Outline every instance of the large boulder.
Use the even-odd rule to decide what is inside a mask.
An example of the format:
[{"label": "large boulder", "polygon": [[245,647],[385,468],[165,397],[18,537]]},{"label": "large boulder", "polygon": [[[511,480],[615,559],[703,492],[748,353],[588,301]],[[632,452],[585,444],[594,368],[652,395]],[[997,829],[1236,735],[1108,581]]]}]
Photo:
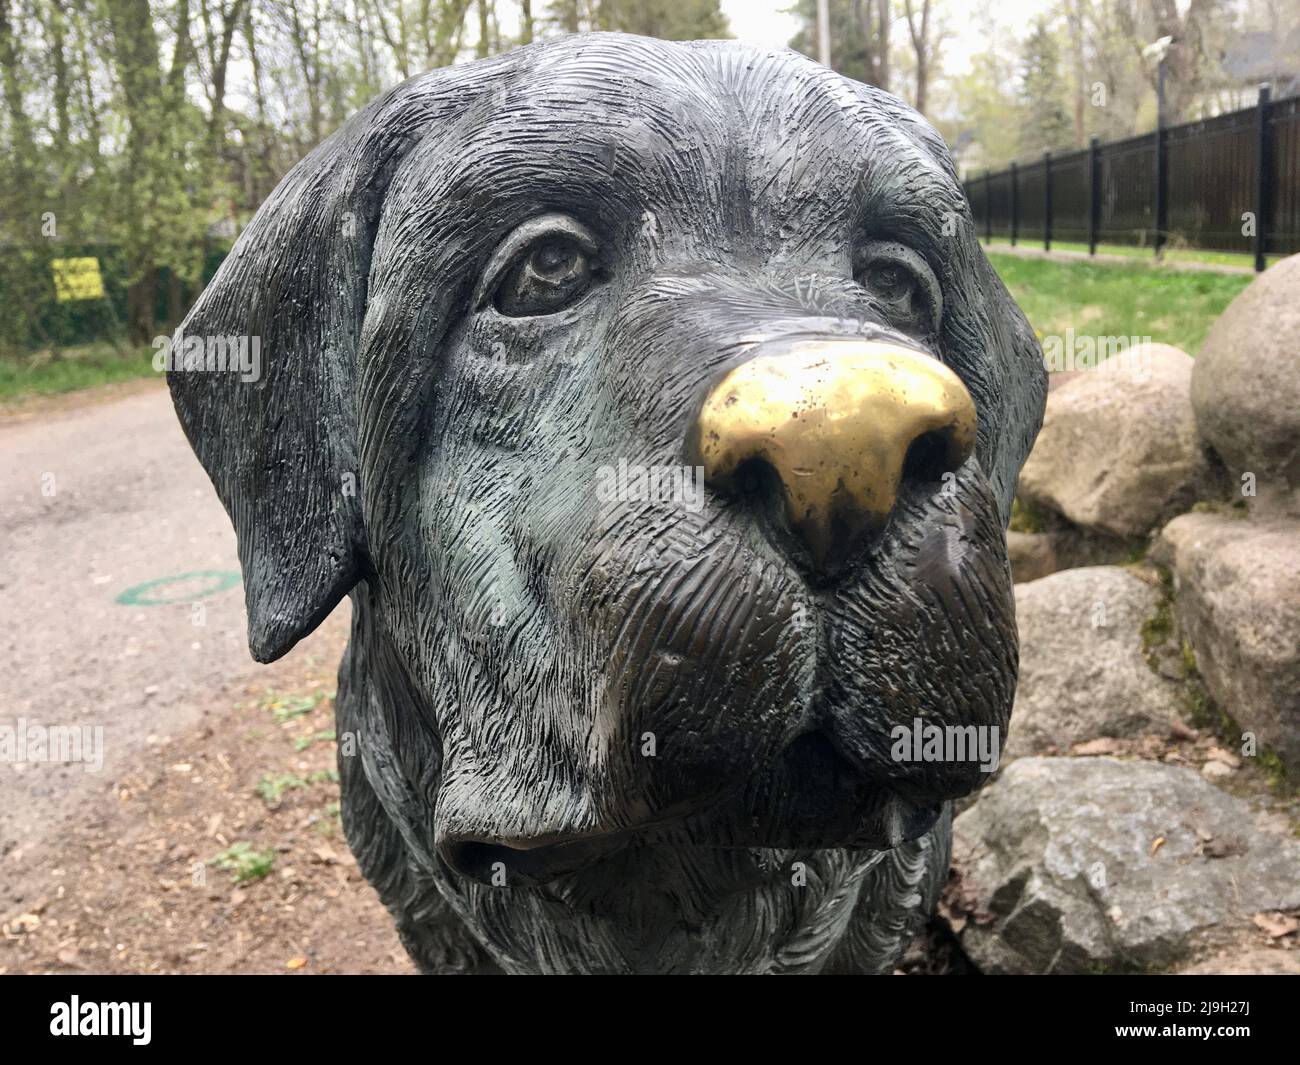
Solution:
[{"label": "large boulder", "polygon": [[1051,533],[1032,533],[1009,530],[1007,534],[1007,550],[1014,581],[1018,583],[1037,580],[1054,572],[1063,567],[1059,564],[1055,541]]},{"label": "large boulder", "polygon": [[1075,376],[1049,393],[1043,426],[1019,479],[1019,494],[1033,504],[1044,506],[1095,532],[1124,537],[1141,536],[1167,518],[1187,508],[1203,483],[1206,465],[1197,436],[1190,395],[1193,360],[1183,351],[1165,344],[1141,344]]},{"label": "large boulder", "polygon": [[1244,950],[1212,956],[1176,970],[1177,975],[1300,975],[1300,951],[1265,947],[1253,947]]},{"label": "large boulder", "polygon": [[1300,842],[1290,837],[1284,817],[1254,812],[1246,802],[1220,791],[1191,769],[1147,762],[1125,762],[1111,758],[1023,758],[1007,768],[954,823],[954,860],[957,876],[945,908],[967,956],[987,973],[1076,973],[1162,969],[1248,948],[1263,936],[1255,919],[1300,907]]},{"label": "large boulder", "polygon": [[1300,511],[1300,254],[1277,263],[1246,288],[1215,322],[1195,362],[1190,388],[1197,427],[1206,444],[1222,459],[1236,485],[1240,486],[1242,474],[1253,474],[1259,511]]},{"label": "large boulder", "polygon": [[1143,655],[1143,625],[1157,614],[1161,604],[1161,589],[1127,569],[1109,565],[1066,570],[1015,587],[1020,649],[1020,674],[1003,763],[1023,755],[1065,750],[1076,743],[1101,737],[1125,737],[1154,732],[1166,733],[1177,714],[1180,685],[1154,672]]},{"label": "large boulder", "polygon": [[1157,551],[1172,562],[1179,624],[1194,652],[1197,667],[1208,694],[1244,729],[1254,732],[1261,742],[1276,751],[1288,768],[1300,772],[1300,520],[1283,518],[1256,520],[1209,512],[1194,512],[1176,518],[1163,529]]},{"label": "large boulder", "polygon": [[1097,536],[1077,528],[1066,527],[1037,532],[1007,531],[1008,555],[1015,583],[1032,581],[1064,569],[1124,561],[1134,553],[1131,543],[1117,538]]}]

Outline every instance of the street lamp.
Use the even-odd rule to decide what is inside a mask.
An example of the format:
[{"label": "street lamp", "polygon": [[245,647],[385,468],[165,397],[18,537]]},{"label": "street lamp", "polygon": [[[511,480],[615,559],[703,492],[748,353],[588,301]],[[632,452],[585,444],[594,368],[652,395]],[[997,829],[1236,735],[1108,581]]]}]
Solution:
[{"label": "street lamp", "polygon": [[1143,57],[1157,61],[1157,122],[1155,140],[1155,218],[1153,246],[1157,259],[1161,256],[1168,226],[1167,183],[1168,185],[1165,131],[1165,61],[1174,38],[1168,35],[1160,38],[1142,50]]},{"label": "street lamp", "polygon": [[1170,48],[1174,40],[1173,36],[1166,35],[1158,39],[1143,49],[1142,56],[1148,59],[1154,59],[1157,64],[1157,126],[1163,126],[1164,110],[1164,95],[1165,61]]},{"label": "street lamp", "polygon": [[827,67],[831,67],[830,23],[829,0],[818,0],[816,11],[818,59],[821,64]]}]

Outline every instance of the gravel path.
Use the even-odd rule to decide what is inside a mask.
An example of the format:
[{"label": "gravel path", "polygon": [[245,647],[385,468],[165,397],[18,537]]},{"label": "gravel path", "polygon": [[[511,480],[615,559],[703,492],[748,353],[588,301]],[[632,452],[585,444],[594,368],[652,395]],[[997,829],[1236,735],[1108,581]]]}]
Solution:
[{"label": "gravel path", "polygon": [[[222,507],[182,434],[164,386],[149,381],[113,398],[76,397],[0,415],[0,587],[6,603],[0,638],[0,729],[12,728],[19,751],[6,757],[0,739],[0,884],[13,891],[27,856],[54,838],[70,816],[104,796],[104,787],[147,745],[191,727],[207,709],[229,703],[261,670],[248,655],[235,537]],[[22,759],[36,727],[74,726],[88,742],[79,764]],[[338,657],[346,605],[326,627],[324,653]],[[312,654],[307,640],[291,657]],[[102,748],[96,744],[96,728],[102,727]]]}]

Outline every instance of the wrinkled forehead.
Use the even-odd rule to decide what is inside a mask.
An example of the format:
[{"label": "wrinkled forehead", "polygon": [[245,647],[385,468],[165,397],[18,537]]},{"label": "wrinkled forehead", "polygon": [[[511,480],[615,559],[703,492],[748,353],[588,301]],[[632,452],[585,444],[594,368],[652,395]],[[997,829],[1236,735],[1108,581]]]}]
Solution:
[{"label": "wrinkled forehead", "polygon": [[766,52],[724,42],[678,44],[632,39],[595,44],[576,39],[574,44],[525,50],[479,85],[464,110],[448,126],[429,132],[404,164],[392,189],[410,212],[436,208],[439,202],[473,206],[480,224],[509,217],[512,202],[542,210],[586,207],[640,221],[649,210],[664,227],[682,219],[702,240],[743,232],[761,240],[779,230],[782,240],[823,242],[848,221],[885,233],[900,224],[937,231],[945,212],[960,210],[961,192],[937,142],[918,134],[920,120],[891,97],[852,82],[790,51]]}]

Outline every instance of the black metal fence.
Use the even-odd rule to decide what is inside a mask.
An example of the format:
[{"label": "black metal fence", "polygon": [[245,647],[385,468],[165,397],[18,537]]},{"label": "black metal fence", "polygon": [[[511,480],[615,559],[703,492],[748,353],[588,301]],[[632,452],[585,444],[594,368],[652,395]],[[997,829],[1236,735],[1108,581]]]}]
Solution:
[{"label": "black metal fence", "polygon": [[1156,254],[1173,242],[1193,248],[1253,253],[1256,270],[1263,270],[1267,254],[1284,255],[1300,252],[1300,96],[1271,102],[1267,87],[1262,87],[1257,106],[1103,145],[1094,136],[1088,148],[1057,155],[1047,151],[1041,160],[966,180],[965,187],[974,217],[986,238],[1039,239],[1049,250],[1053,240],[1086,243],[1094,254],[1099,243],[1152,247]]}]

